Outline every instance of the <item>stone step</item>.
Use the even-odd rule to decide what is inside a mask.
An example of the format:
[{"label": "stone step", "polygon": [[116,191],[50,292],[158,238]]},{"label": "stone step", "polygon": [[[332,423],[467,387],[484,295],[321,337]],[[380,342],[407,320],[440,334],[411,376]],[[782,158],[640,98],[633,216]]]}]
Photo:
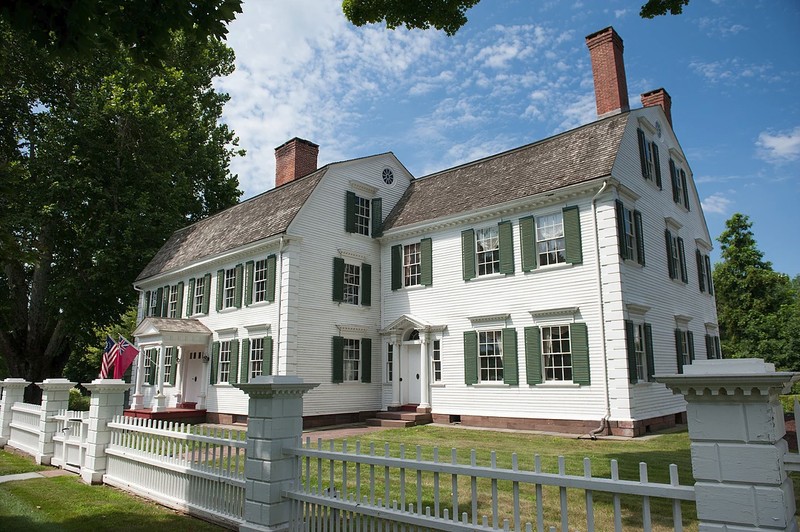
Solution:
[{"label": "stone step", "polygon": [[388,419],[373,418],[365,420],[368,426],[376,426],[396,428],[405,428],[415,426],[415,423],[412,419],[412,421],[397,419]]}]

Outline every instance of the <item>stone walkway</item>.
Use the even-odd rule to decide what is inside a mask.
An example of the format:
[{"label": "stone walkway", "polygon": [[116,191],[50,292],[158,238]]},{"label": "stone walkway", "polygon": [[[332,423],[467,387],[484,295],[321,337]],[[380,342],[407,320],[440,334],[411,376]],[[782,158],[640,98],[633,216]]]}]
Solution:
[{"label": "stone walkway", "polygon": [[0,483],[23,480],[26,480],[40,478],[46,478],[69,475],[77,476],[76,474],[62,469],[52,469],[50,470],[46,470],[35,472],[16,474],[0,476]]}]

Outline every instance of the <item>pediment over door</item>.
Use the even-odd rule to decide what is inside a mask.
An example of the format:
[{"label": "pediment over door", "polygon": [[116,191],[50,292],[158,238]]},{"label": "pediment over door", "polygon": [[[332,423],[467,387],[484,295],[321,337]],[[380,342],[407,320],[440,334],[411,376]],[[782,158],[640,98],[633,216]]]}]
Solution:
[{"label": "pediment over door", "polygon": [[446,329],[447,325],[437,325],[412,315],[408,314],[402,315],[380,331],[380,335],[389,335],[400,334],[411,329],[415,329],[421,332],[440,332]]},{"label": "pediment over door", "polygon": [[211,336],[212,332],[197,319],[184,319],[148,317],[139,324],[133,334],[136,340],[137,345],[141,346],[147,344],[157,344],[173,346],[178,345],[206,345]]}]

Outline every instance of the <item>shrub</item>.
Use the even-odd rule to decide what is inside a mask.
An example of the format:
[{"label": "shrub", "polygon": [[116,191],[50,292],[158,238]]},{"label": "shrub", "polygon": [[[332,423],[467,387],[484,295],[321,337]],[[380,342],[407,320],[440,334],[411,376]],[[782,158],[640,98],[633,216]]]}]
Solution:
[{"label": "shrub", "polygon": [[795,399],[800,400],[800,394],[795,395],[781,395],[780,398],[782,405],[784,413],[793,413],[794,409],[794,403]]},{"label": "shrub", "polygon": [[82,395],[81,391],[76,388],[72,388],[69,392],[69,400],[68,409],[75,411],[84,411],[89,410],[90,402],[90,397]]}]

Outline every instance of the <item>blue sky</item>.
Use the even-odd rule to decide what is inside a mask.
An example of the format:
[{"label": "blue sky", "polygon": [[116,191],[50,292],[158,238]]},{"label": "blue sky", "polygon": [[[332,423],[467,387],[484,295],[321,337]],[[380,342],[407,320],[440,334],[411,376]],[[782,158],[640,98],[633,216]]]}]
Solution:
[{"label": "blue sky", "polygon": [[[469,21],[454,38],[437,31],[386,30],[381,24],[356,29],[342,16],[339,0],[294,0],[287,2],[245,0],[242,14],[231,24],[228,43],[236,51],[236,72],[216,84],[231,96],[223,116],[249,154],[231,164],[246,198],[274,187],[274,148],[296,135],[320,144],[319,165],[391,150],[416,177],[547,137],[596,119],[590,61],[583,37],[612,24],[624,41],[627,78],[632,108],[640,106],[639,94],[662,86],[671,94],[674,127],[692,168],[712,238],[716,238],[734,211],[750,216],[759,246],[777,270],[794,276],[800,273],[800,4],[797,0],[692,0],[683,15],[644,20],[637,15],[643,0],[574,1],[484,0],[468,12]],[[719,244],[715,242],[714,260],[719,260]]]}]

